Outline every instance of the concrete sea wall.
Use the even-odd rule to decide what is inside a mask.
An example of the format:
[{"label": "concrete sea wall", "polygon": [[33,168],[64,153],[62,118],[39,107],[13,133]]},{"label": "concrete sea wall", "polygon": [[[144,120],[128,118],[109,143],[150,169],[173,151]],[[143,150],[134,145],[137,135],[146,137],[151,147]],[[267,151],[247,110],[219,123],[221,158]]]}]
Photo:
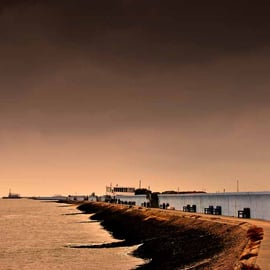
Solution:
[{"label": "concrete sea wall", "polygon": [[239,192],[237,193],[216,193],[194,194],[184,194],[166,195],[159,194],[159,204],[168,203],[176,209],[179,210],[183,210],[183,207],[189,204],[192,205],[196,205],[197,212],[204,213],[204,208],[207,208],[211,205],[215,207],[220,205],[222,209],[222,215],[229,216],[238,217],[238,211],[246,208],[250,208],[250,217],[256,219],[270,220],[270,192],[263,192],[259,193],[251,192],[245,193]]},{"label": "concrete sea wall", "polygon": [[[133,254],[146,259],[150,259],[149,263],[140,266],[136,269],[153,270],[162,269],[166,270],[181,269],[233,269],[237,270],[250,269],[258,269],[255,264],[254,246],[253,242],[259,244],[262,237],[257,232],[258,228],[252,229],[250,225],[237,219],[218,217],[214,218],[208,216],[190,213],[132,206],[98,202],[90,202],[79,205],[78,209],[86,213],[95,213],[90,219],[100,220],[105,229],[109,230],[115,238],[123,240],[116,245],[134,245],[141,244]],[[111,248],[112,244],[101,245],[100,248],[106,247]],[[97,244],[92,248],[98,248]],[[246,249],[247,246],[251,248]]]},{"label": "concrete sea wall", "polygon": [[[196,193],[186,194],[158,194],[159,201],[159,205],[168,204],[173,207],[177,210],[183,210],[183,207],[188,205],[196,205],[196,212],[200,213],[204,213],[204,209],[212,205],[214,207],[221,206],[222,215],[234,217],[238,217],[238,212],[246,208],[250,208],[250,218],[257,219],[270,220],[270,192],[234,192],[230,193],[226,192],[226,193]],[[141,206],[145,203],[149,202],[145,195],[136,195],[132,196],[117,196],[118,199],[125,202],[130,202],[128,201],[136,202],[136,205]]]}]

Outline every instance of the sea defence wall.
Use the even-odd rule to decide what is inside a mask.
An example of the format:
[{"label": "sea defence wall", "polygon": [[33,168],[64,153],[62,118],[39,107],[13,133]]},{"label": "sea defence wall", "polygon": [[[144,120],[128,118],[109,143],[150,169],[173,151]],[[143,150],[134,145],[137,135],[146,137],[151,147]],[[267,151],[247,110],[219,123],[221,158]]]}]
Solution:
[{"label": "sea defence wall", "polygon": [[200,213],[204,213],[205,208],[209,208],[209,206],[221,206],[221,214],[225,216],[229,216],[238,217],[238,211],[242,211],[245,207],[250,209],[250,218],[268,220],[270,220],[270,192],[236,192],[234,193],[212,193],[190,194],[159,194],[159,203],[162,204],[164,203],[174,207],[178,210],[183,210],[183,207],[189,205],[196,205],[196,211]]},{"label": "sea defence wall", "polygon": [[[209,206],[213,206],[215,208],[220,205],[221,209],[221,215],[234,217],[238,217],[238,211],[241,211],[245,208],[249,208],[250,214],[250,218],[257,219],[270,220],[270,192],[234,192],[230,193],[226,192],[227,193],[201,193],[179,194],[159,194],[158,197],[160,206],[165,205],[169,205],[177,210],[182,210],[188,205],[196,205],[196,212],[201,213],[205,213],[205,208],[209,208]],[[136,205],[140,206],[144,206],[149,201],[145,195],[135,195],[133,196],[117,196],[117,200],[118,199],[123,202],[127,202],[131,201],[136,203]]]},{"label": "sea defence wall", "polygon": [[[217,269],[258,269],[255,264],[256,251],[262,238],[262,231],[259,227],[254,228],[249,223],[240,221],[237,219],[218,217],[212,218],[208,216],[198,214],[141,207],[98,202],[90,202],[79,205],[78,209],[86,213],[92,213],[91,219],[99,220],[105,229],[109,230],[114,237],[123,240],[117,245],[133,245],[140,244],[134,255],[138,256],[145,259],[150,259],[150,262],[137,268],[139,269],[162,269],[166,270],[179,269]],[[111,244],[101,244],[100,248],[111,247]],[[93,248],[99,248],[96,244]]]}]

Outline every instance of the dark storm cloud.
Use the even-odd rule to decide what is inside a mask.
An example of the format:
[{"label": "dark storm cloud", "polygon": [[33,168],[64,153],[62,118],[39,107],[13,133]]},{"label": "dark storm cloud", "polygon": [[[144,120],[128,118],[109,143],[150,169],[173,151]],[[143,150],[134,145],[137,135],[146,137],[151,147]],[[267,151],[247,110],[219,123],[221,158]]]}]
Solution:
[{"label": "dark storm cloud", "polygon": [[[27,1],[9,1],[1,2],[0,32],[1,110],[14,120],[10,122],[25,126],[32,125],[50,127],[54,129],[69,128],[70,124],[82,129],[87,122],[97,127],[108,129],[113,127],[165,122],[170,122],[235,110],[266,103],[268,94],[262,84],[269,85],[266,79],[269,61],[263,59],[269,56],[269,31],[270,27],[268,18],[269,4],[263,2],[231,1],[146,1],[139,0],[97,1],[51,1],[31,0]],[[248,54],[251,61],[243,61]],[[226,64],[226,58],[231,59]]]},{"label": "dark storm cloud", "polygon": [[[136,64],[167,65],[203,61],[213,59],[217,54],[236,53],[269,45],[269,30],[270,26],[268,17],[270,4],[261,2],[255,4],[249,1],[184,1],[124,1],[72,1],[14,1],[12,6],[8,5],[5,9],[7,13],[17,8],[15,15],[5,30],[13,32],[13,41],[25,40],[39,47],[38,40],[44,39],[59,50],[67,49],[71,52],[90,56],[101,62],[116,66],[120,64],[129,66],[124,63]],[[36,36],[36,41],[30,38]]]},{"label": "dark storm cloud", "polygon": [[20,1],[13,0],[1,2],[0,39],[1,72],[5,80],[11,81],[10,77],[16,75],[23,81],[27,76],[61,69],[63,65],[73,64],[74,59],[79,62],[86,58],[88,64],[98,65],[105,69],[118,70],[125,73],[139,74],[155,70],[183,69],[189,64],[206,63],[222,56],[227,57],[261,49],[269,46],[269,36],[270,21],[268,16],[270,5],[266,2],[240,1],[144,1],[140,0],[90,1],[79,0],[75,2],[70,0],[52,1],[30,0]]}]

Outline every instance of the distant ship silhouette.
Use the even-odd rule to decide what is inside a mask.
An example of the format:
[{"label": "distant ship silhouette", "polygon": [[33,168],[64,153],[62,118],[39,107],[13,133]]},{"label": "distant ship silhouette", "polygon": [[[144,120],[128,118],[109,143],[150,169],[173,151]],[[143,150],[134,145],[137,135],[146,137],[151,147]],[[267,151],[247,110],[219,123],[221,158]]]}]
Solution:
[{"label": "distant ship silhouette", "polygon": [[12,193],[11,190],[10,188],[9,193],[7,197],[3,197],[3,199],[20,199],[21,198],[20,194],[16,193]]}]

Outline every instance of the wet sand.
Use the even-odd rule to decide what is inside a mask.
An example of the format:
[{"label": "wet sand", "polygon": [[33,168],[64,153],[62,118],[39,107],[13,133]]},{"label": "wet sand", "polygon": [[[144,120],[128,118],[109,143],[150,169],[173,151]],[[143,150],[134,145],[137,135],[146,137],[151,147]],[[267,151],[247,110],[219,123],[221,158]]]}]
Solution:
[{"label": "wet sand", "polygon": [[[255,265],[256,259],[256,251],[259,247],[263,232],[261,228],[255,227],[243,220],[198,214],[175,211],[150,208],[132,207],[121,205],[97,202],[79,204],[78,209],[86,213],[92,213],[91,219],[99,220],[105,229],[111,232],[114,237],[123,240],[115,246],[142,244],[134,251],[134,255],[145,259],[149,259],[149,263],[138,267],[138,269],[162,269],[166,270],[179,269],[260,269]],[[100,248],[113,247],[116,243],[100,246]]]}]

